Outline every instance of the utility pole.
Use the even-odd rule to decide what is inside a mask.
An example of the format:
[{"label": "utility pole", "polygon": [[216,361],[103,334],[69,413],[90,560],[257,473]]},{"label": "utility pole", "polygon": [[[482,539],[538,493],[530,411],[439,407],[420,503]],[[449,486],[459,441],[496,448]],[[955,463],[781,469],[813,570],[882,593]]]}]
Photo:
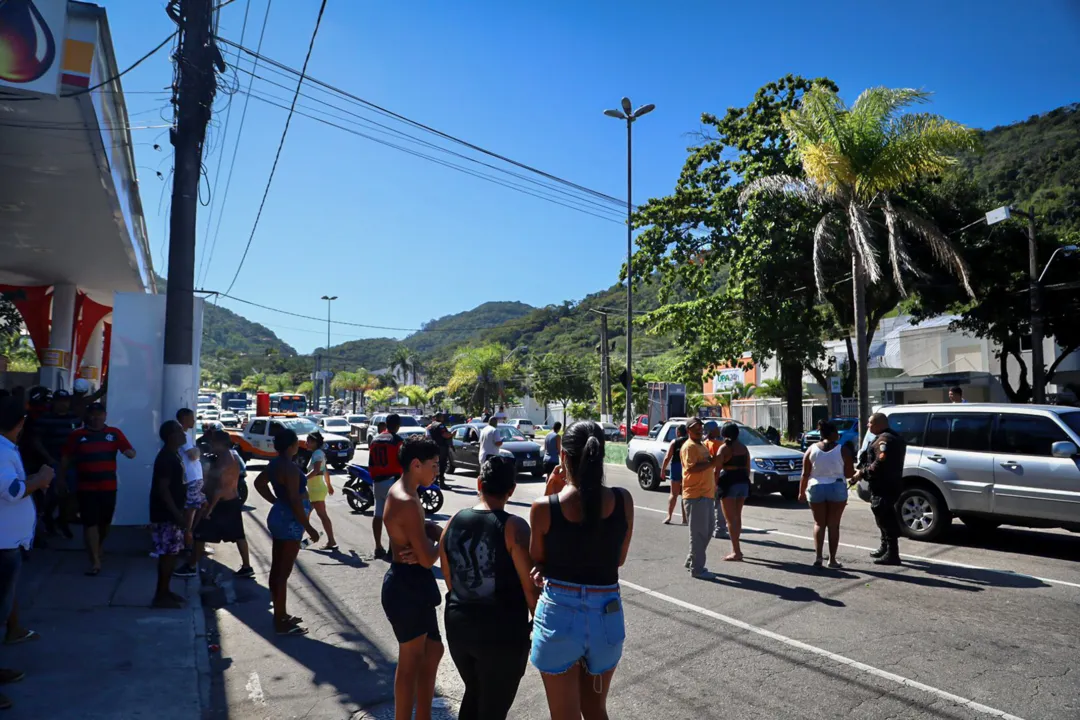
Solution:
[{"label": "utility pole", "polygon": [[[312,385],[313,391],[312,403],[313,409],[318,403],[318,398],[321,397],[320,391],[321,389],[321,371],[322,361],[321,354],[316,353],[314,358],[315,366],[313,381]],[[314,411],[318,411],[316,407]]]},{"label": "utility pole", "polygon": [[613,421],[608,415],[612,414],[610,391],[609,347],[608,340],[607,317],[608,313],[600,310],[590,309],[590,311],[600,316],[601,324],[601,367],[600,371],[601,389],[601,416],[607,421]]},{"label": "utility pole", "polygon": [[178,408],[193,406],[195,388],[193,347],[195,249],[199,183],[203,145],[216,89],[215,64],[222,68],[223,62],[212,41],[213,0],[171,0],[166,10],[179,27],[179,48],[178,57],[179,85],[175,90],[177,125],[169,132],[174,151],[174,175],[171,210],[164,343],[164,364],[162,410],[163,417],[171,417]]},{"label": "utility pole", "polygon": [[1041,309],[1041,281],[1037,250],[1035,212],[1024,213],[1017,210],[1017,214],[1026,215],[1028,222],[1028,243],[1030,290],[1031,323],[1033,403],[1037,404],[1045,404],[1045,378],[1043,336],[1043,321]]}]

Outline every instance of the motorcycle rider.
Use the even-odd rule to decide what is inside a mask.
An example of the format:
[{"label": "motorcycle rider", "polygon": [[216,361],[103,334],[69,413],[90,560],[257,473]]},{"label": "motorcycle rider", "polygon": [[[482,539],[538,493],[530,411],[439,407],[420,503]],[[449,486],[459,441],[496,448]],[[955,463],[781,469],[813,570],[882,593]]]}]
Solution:
[{"label": "motorcycle rider", "polygon": [[880,412],[870,416],[867,429],[875,437],[860,457],[861,469],[855,473],[854,481],[867,480],[871,495],[871,507],[881,534],[881,541],[878,549],[870,553],[876,565],[901,565],[898,543],[900,528],[895,507],[902,487],[902,477],[906,451],[906,442],[889,425],[888,417]]},{"label": "motorcycle rider", "polygon": [[386,499],[390,489],[402,473],[399,457],[399,453],[403,440],[397,433],[400,428],[400,416],[394,412],[386,416],[386,429],[370,441],[368,470],[371,476],[375,503],[373,522],[373,533],[376,547],[375,554],[376,559],[387,557],[387,552],[382,544],[383,512]]}]

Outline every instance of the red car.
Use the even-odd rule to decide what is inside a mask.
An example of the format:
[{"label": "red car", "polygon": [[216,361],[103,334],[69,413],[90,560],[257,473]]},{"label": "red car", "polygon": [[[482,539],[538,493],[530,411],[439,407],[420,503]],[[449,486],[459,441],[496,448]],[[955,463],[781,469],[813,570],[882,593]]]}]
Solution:
[{"label": "red car", "polygon": [[[646,436],[649,434],[648,415],[638,415],[631,429],[633,436]],[[626,438],[626,423],[624,422],[619,425],[619,433],[622,438]]]}]

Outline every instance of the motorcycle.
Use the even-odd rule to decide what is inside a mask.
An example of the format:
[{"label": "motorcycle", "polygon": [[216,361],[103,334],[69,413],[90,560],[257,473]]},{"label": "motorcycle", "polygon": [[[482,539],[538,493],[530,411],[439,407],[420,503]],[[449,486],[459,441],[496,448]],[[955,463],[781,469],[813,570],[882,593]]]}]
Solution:
[{"label": "motorcycle", "polygon": [[[375,504],[373,481],[366,467],[355,464],[348,464],[347,471],[349,478],[342,488],[349,505],[355,512],[364,513]],[[444,503],[444,497],[441,488],[435,484],[431,486],[419,486],[418,493],[422,505],[427,515],[435,514],[441,509]]]}]

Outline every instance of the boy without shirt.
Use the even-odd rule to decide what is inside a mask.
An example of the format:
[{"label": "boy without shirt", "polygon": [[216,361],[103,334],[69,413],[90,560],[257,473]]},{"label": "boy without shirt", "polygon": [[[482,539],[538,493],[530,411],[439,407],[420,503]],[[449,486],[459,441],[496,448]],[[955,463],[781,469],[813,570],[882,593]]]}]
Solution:
[{"label": "boy without shirt", "polygon": [[435,610],[441,602],[441,594],[431,569],[440,559],[435,542],[442,534],[437,524],[425,522],[425,514],[417,492],[417,487],[432,485],[439,469],[439,446],[428,437],[416,435],[403,440],[398,455],[403,474],[390,489],[386,501],[383,520],[390,542],[391,564],[384,578],[382,590],[382,605],[399,644],[399,656],[394,688],[396,720],[412,719],[415,704],[417,720],[430,720],[437,669],[444,651]]}]

